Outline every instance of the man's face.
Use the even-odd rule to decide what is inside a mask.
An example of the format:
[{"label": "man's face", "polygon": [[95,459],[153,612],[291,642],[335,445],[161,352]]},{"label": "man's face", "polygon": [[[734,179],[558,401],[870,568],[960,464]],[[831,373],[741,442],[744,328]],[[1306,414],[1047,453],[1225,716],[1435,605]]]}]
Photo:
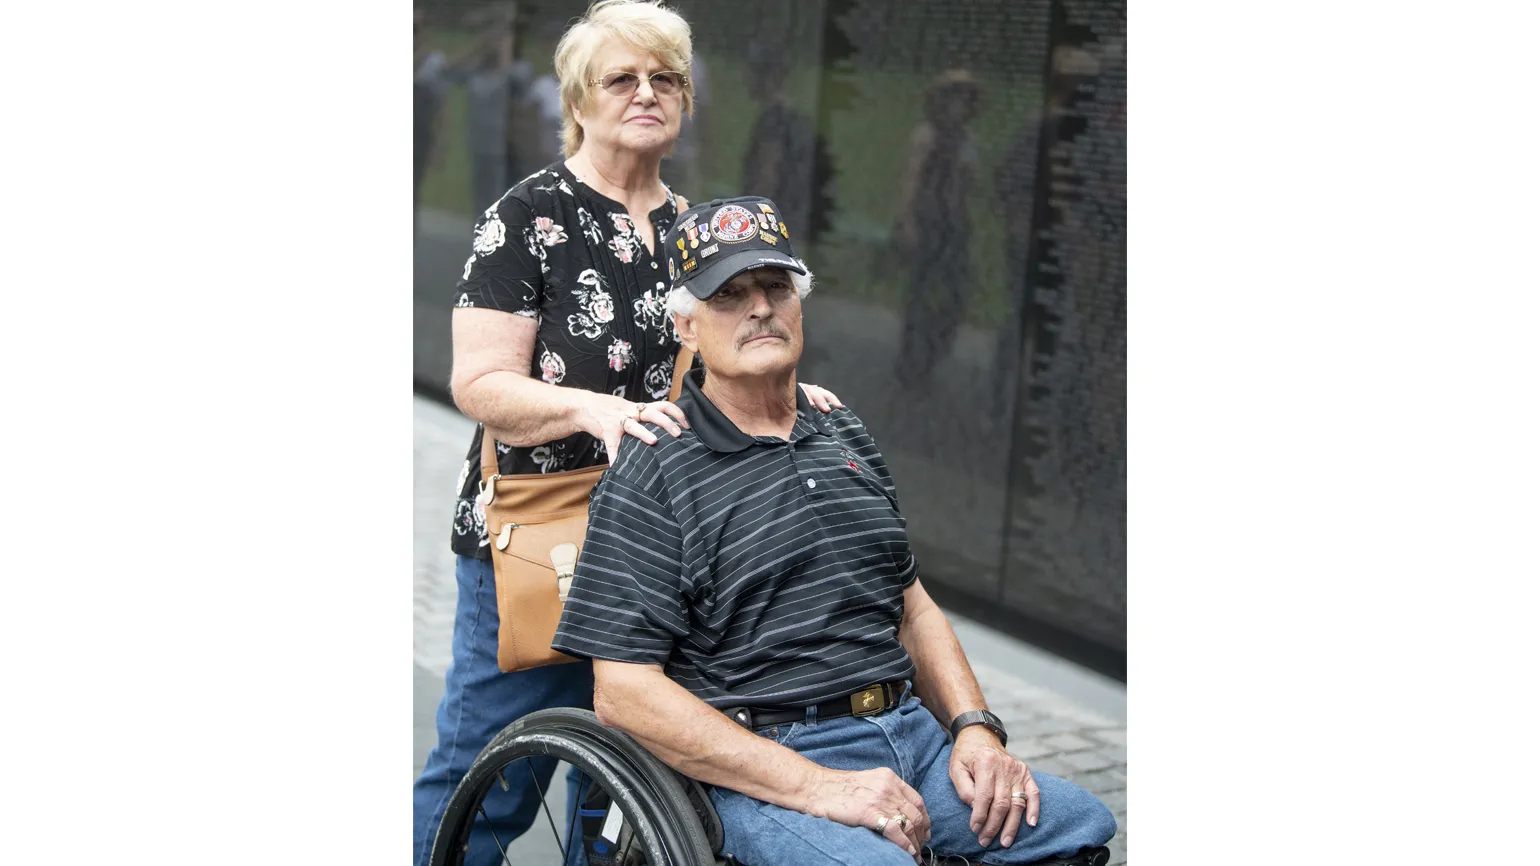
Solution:
[{"label": "man's face", "polygon": [[778,268],[761,268],[740,274],[708,300],[697,303],[695,315],[691,317],[676,317],[676,326],[685,347],[699,352],[710,374],[729,378],[780,376],[796,368],[803,346],[801,304],[789,272]]},{"label": "man's face", "polygon": [[611,40],[599,49],[589,80],[605,80],[606,76],[628,72],[640,78],[635,90],[625,95],[614,95],[601,86],[584,84],[589,104],[576,106],[574,113],[583,129],[584,137],[610,150],[649,152],[659,151],[672,145],[679,133],[683,98],[682,92],[661,95],[653,90],[649,77],[658,72],[671,71],[655,57],[627,44]]}]

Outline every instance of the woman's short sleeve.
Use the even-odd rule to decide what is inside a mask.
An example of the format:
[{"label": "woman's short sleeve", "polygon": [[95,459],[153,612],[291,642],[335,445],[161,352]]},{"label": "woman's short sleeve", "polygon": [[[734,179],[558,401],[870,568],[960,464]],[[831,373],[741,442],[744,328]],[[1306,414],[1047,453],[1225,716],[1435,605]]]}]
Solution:
[{"label": "woman's short sleeve", "polygon": [[457,300],[454,306],[489,308],[531,317],[538,316],[543,292],[543,275],[547,270],[546,249],[539,232],[540,221],[528,204],[512,195],[508,195],[484,213],[475,226],[470,257],[466,260],[461,278],[456,287]]}]

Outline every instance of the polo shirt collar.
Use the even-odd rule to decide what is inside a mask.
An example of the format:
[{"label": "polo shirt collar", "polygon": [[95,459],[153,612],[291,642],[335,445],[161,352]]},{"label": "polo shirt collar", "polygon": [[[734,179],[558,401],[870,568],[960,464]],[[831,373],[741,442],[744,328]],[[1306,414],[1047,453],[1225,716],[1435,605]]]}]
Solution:
[{"label": "polo shirt collar", "polygon": [[[680,404],[692,428],[702,442],[713,450],[722,453],[736,453],[756,443],[755,437],[745,434],[718,409],[701,390],[705,374],[704,368],[691,369],[684,377],[680,394],[690,396],[689,401],[681,400]],[[810,403],[801,387],[796,387],[798,419],[793,429],[790,441],[799,441],[814,432],[824,432],[822,426],[811,419],[815,417]]]}]

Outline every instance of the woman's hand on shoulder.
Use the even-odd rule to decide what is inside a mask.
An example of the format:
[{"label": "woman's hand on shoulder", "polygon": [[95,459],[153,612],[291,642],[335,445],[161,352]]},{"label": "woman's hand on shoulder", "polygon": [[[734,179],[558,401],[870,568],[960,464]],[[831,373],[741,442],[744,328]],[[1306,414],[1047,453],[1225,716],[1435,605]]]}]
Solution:
[{"label": "woman's hand on shoulder", "polygon": [[689,425],[681,408],[668,401],[637,403],[610,394],[582,391],[582,398],[575,419],[580,429],[603,441],[611,462],[617,453],[623,436],[630,435],[649,445],[656,444],[657,438],[643,426],[643,422],[650,422],[658,425],[677,438]]},{"label": "woman's hand on shoulder", "polygon": [[799,383],[801,387],[812,405],[825,413],[829,413],[835,408],[843,408],[843,404],[837,396],[832,392],[819,386],[803,383]]}]

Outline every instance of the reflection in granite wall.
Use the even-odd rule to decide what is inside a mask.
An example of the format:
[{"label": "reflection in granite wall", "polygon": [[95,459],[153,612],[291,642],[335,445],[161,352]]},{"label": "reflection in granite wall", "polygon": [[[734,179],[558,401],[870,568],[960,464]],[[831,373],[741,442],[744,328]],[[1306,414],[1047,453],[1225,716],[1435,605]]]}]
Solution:
[{"label": "reflection in granite wall", "polygon": [[1107,3],[1054,3],[1049,97],[1039,133],[1039,182],[1033,185],[1033,232],[1027,243],[1027,316],[1022,361],[1026,368],[1015,418],[1009,540],[1004,601],[1109,647],[1125,648],[1126,574],[1126,202],[1124,13]]},{"label": "reflection in granite wall", "polygon": [[[804,0],[756,5],[676,0],[695,33],[697,114],[664,167],[664,178],[693,200],[753,193],[777,200],[819,284],[806,306],[807,347],[800,378],[834,388],[866,421],[888,456],[927,584],[951,606],[1121,676],[1124,647],[1124,86],[1123,3],[1049,0]],[[425,187],[417,241],[418,381],[424,391],[441,393],[447,377],[449,297],[471,230],[452,221],[460,180],[440,171]],[[550,52],[565,23],[586,5],[570,0],[524,0],[519,4],[522,56],[537,73],[549,70]],[[451,43],[487,25],[476,17],[505,6],[461,1],[426,6],[435,37]]]}]

